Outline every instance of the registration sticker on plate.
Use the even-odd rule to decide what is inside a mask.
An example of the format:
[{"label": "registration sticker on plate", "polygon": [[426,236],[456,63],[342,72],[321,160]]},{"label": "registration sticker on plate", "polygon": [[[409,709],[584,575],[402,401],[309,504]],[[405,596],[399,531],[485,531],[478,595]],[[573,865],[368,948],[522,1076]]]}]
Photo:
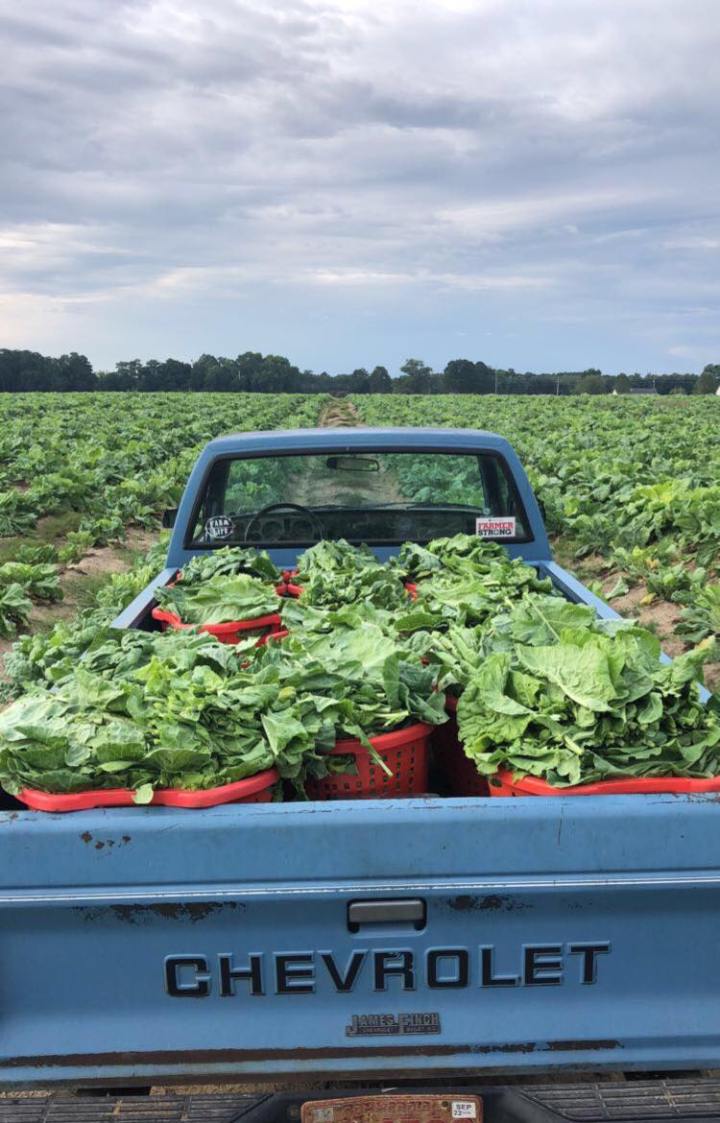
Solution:
[{"label": "registration sticker on plate", "polygon": [[456,1120],[465,1120],[482,1123],[482,1100],[475,1096],[429,1095],[416,1094],[412,1095],[387,1095],[352,1097],[318,1101],[309,1101],[302,1106],[301,1123],[452,1123]]},{"label": "registration sticker on plate", "polygon": [[452,1115],[453,1119],[478,1119],[476,1100],[460,1100],[452,1102]]}]

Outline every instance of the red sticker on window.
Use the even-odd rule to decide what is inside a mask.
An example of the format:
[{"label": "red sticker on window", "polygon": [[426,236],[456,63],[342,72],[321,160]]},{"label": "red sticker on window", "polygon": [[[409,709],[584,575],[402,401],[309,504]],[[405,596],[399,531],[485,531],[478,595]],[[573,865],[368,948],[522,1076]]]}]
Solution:
[{"label": "red sticker on window", "polygon": [[515,517],[476,517],[476,535],[486,538],[514,538],[516,535],[516,521]]}]

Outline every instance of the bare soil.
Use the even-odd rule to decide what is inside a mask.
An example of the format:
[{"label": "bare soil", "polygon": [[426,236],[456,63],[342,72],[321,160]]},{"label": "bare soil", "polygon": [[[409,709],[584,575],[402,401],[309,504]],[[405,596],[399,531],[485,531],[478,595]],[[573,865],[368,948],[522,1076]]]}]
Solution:
[{"label": "bare soil", "polygon": [[[157,533],[139,528],[128,528],[124,542],[120,545],[94,548],[79,562],[61,568],[59,580],[64,599],[51,603],[35,603],[31,612],[27,628],[21,630],[20,634],[49,630],[57,621],[70,619],[88,603],[90,595],[108,576],[129,570],[135,562],[137,554],[146,552],[157,540]],[[0,678],[2,674],[3,656],[10,650],[17,637],[0,638]]]},{"label": "bare soil", "polygon": [[74,575],[98,577],[130,569],[132,553],[146,553],[158,539],[158,533],[140,528],[128,528],[123,544],[117,546],[95,547],[78,562],[66,566],[61,577],[61,585],[64,577],[70,578]]},{"label": "bare soil", "polygon": [[705,678],[705,683],[708,689],[714,693],[720,693],[720,663],[707,663],[704,668]]},{"label": "bare soil", "polygon": [[331,399],[321,412],[318,422],[318,427],[355,427],[361,424],[359,412],[351,400],[344,398]]}]

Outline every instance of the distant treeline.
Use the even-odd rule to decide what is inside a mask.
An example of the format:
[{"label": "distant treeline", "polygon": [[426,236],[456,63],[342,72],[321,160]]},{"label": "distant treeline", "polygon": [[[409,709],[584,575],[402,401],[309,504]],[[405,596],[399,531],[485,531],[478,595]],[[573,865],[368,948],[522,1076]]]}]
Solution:
[{"label": "distant treeline", "polygon": [[656,390],[658,394],[683,393],[713,393],[720,384],[720,364],[709,364],[700,375],[690,373],[605,375],[597,368],[548,374],[491,368],[483,362],[460,359],[449,361],[442,372],[437,372],[419,359],[408,359],[401,368],[401,375],[393,378],[384,366],[354,369],[351,373],[334,375],[299,369],[283,356],[246,352],[232,359],[205,354],[191,363],[174,359],[118,362],[113,371],[95,371],[87,358],[75,352],[55,358],[29,351],[0,349],[0,391],[187,391],[292,393],[387,393],[432,394],[442,393],[507,394],[591,394],[645,392]]}]

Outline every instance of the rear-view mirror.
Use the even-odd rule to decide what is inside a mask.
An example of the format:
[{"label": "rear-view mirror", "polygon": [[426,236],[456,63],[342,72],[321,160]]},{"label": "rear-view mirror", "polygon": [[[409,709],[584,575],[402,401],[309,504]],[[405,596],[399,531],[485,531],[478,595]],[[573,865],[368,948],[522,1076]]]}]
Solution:
[{"label": "rear-view mirror", "polygon": [[332,456],[327,458],[326,463],[326,467],[332,470],[362,472],[376,472],[380,470],[379,461],[373,458],[352,456]]}]

